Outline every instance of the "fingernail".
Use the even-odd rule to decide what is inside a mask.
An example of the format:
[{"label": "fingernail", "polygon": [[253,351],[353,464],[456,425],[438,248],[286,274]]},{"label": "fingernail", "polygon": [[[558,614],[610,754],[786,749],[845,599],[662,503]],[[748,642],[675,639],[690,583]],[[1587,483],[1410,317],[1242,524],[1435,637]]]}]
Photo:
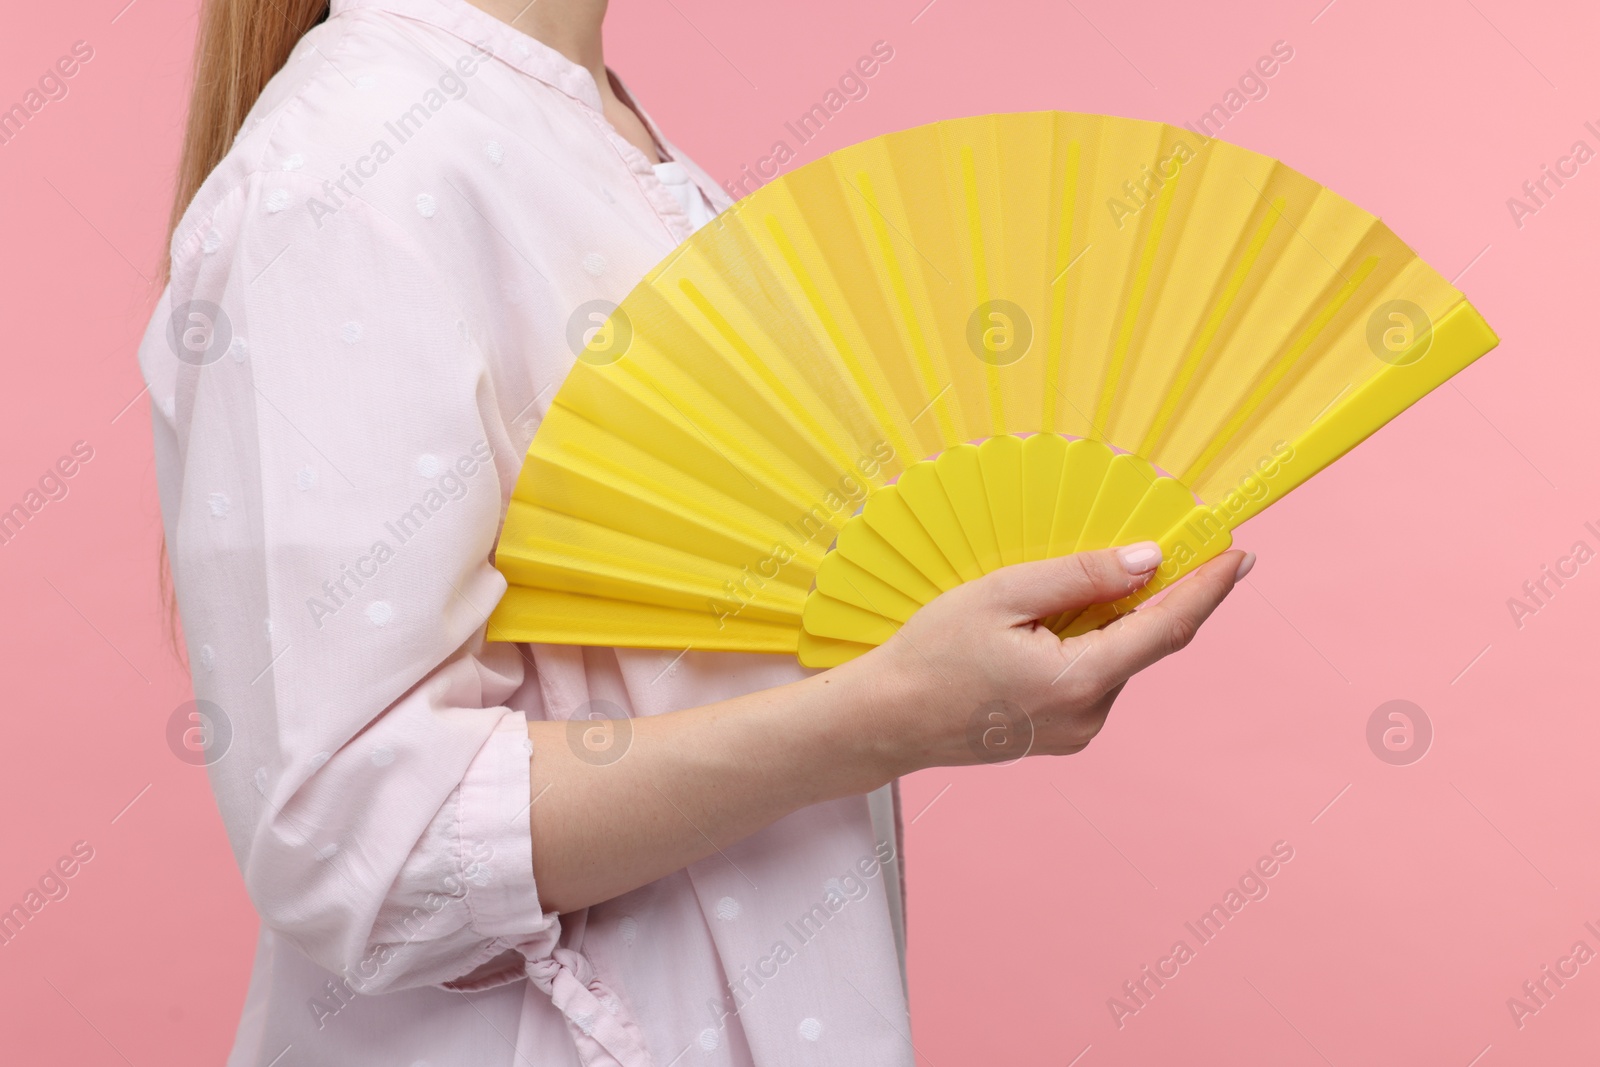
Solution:
[{"label": "fingernail", "polygon": [[1243,580],[1252,569],[1256,561],[1256,554],[1252,552],[1247,552],[1245,556],[1240,560],[1235,577],[1235,582]]},{"label": "fingernail", "polygon": [[1162,550],[1156,542],[1146,541],[1123,547],[1118,550],[1118,556],[1125,569],[1132,575],[1140,575],[1155,569],[1162,560]]}]

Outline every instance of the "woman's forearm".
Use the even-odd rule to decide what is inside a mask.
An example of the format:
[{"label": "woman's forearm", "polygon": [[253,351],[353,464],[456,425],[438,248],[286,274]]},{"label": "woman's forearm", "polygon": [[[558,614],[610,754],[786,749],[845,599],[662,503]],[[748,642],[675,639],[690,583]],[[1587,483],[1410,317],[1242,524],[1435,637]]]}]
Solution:
[{"label": "woman's forearm", "polygon": [[873,790],[905,771],[874,725],[881,688],[869,664],[859,662],[800,681],[727,701],[666,714],[626,720],[627,735],[611,734],[609,745],[585,746],[584,731],[607,731],[606,722],[529,721],[528,731],[533,744],[531,825],[534,869],[541,905],[546,911],[568,912],[620,895],[697,861],[804,806]]},{"label": "woman's forearm", "polygon": [[[606,722],[531,721],[533,802],[530,816],[535,880],[543,909],[567,912],[620,895],[699,860],[808,805],[866,792],[919,768],[989,761],[1018,754],[1061,755],[1079,751],[1095,735],[1128,677],[1186,644],[1251,563],[1241,552],[1229,552],[1204,565],[1155,604],[1117,620],[1100,632],[1062,640],[1033,621],[1123,598],[1149,580],[1162,556],[1154,542],[1005,567],[944,593],[922,608],[887,643],[827,673],[734,700],[609,726],[628,731],[590,749],[585,730],[605,741]],[[1005,746],[989,752],[992,715],[1008,723]]]}]

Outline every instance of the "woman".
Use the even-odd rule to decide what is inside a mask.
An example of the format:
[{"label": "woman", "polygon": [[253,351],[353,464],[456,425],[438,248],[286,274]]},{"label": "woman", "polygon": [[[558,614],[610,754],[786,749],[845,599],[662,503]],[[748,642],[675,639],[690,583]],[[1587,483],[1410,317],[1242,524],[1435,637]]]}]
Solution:
[{"label": "woman", "polygon": [[[1062,643],[1032,620],[1124,595],[1149,578],[1161,557],[1152,544],[1011,567],[938,598],[880,650],[815,676],[783,657],[526,646],[489,642],[485,619],[505,587],[490,558],[523,454],[597,302],[613,302],[728,199],[648,118],[602,61],[599,0],[277,0],[208,0],[172,237],[170,279],[140,353],[152,396],[165,529],[197,696],[232,743],[208,755],[217,799],[263,928],[231,1065],[911,1064],[893,780],[922,767],[975,763],[1030,731],[1032,754],[1076,753],[1096,733],[1127,677],[1185,644],[1251,563],[1235,551],[1203,568],[1161,602],[1090,637]],[[597,751],[582,724],[611,710],[626,718]]]}]

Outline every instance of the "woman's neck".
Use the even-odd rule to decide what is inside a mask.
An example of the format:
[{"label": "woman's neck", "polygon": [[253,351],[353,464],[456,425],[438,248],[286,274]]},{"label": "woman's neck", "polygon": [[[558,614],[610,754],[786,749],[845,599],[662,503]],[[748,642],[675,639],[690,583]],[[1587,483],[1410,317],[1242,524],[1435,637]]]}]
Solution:
[{"label": "woman's neck", "polygon": [[604,60],[602,27],[608,0],[468,0],[474,5],[555,50],[590,73],[600,96],[603,112],[617,133],[635,146],[653,163],[660,161],[654,140],[640,116],[618,96],[611,83]]},{"label": "woman's neck", "polygon": [[602,27],[608,0],[475,0],[469,0],[472,4],[554,49],[573,62],[589,71],[598,86],[606,92],[607,80],[603,56]]}]

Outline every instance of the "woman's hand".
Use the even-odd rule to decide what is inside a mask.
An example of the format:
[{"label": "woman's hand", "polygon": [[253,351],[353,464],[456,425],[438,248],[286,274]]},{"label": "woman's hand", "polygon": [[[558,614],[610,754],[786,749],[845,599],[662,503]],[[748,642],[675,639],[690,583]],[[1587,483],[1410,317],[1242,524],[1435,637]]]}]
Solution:
[{"label": "woman's hand", "polygon": [[1122,617],[1103,629],[1063,640],[1035,621],[1122,598],[1147,583],[1162,559],[1158,545],[1146,543],[1005,567],[941,595],[917,612],[888,643],[837,670],[853,674],[879,695],[873,702],[873,722],[896,775],[927,767],[997,762],[1034,754],[1064,755],[1081,751],[1102,727],[1118,694],[1132,675],[1188,644],[1200,626],[1253,563],[1253,556],[1231,551],[1201,567],[1156,604]]}]

